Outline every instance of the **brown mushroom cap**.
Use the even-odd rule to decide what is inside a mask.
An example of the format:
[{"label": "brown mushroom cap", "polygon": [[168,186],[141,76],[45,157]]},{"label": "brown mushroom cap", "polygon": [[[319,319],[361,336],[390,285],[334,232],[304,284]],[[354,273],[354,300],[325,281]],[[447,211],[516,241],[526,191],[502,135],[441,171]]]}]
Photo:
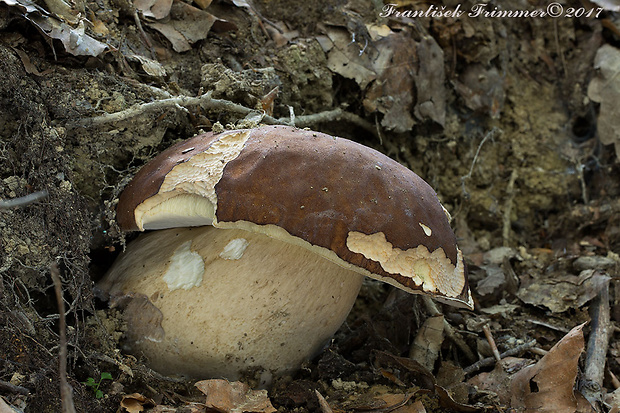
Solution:
[{"label": "brown mushroom cap", "polygon": [[377,151],[351,141],[321,133],[280,126],[267,126],[253,129],[230,131],[220,134],[207,133],[177,144],[163,152],[141,169],[121,195],[117,214],[119,225],[126,230],[156,229],[211,224],[215,227],[245,229],[308,248],[340,265],[410,292],[425,293],[453,305],[469,308],[473,307],[461,254],[447,214],[433,189],[412,171]]}]

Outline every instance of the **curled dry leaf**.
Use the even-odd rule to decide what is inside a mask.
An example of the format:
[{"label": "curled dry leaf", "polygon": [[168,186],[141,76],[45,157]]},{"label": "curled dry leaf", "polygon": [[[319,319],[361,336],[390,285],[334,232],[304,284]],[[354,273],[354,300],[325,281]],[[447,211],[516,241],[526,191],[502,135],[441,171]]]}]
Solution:
[{"label": "curled dry leaf", "polygon": [[555,412],[578,412],[589,411],[583,407],[588,405],[584,397],[573,389],[577,378],[579,358],[584,349],[584,339],[582,330],[585,323],[574,328],[565,336],[542,358],[535,365],[526,367],[513,376],[510,389],[511,393],[511,406],[515,408],[524,408],[526,412],[550,413]]},{"label": "curled dry leaf", "polygon": [[125,411],[129,413],[139,413],[145,410],[145,408],[154,407],[156,403],[152,400],[138,393],[132,393],[134,394],[124,395],[120,403],[120,407]]},{"label": "curled dry leaf", "polygon": [[597,74],[590,83],[588,89],[588,97],[592,100],[601,104],[597,124],[600,140],[603,144],[607,145],[614,144],[617,157],[620,159],[620,107],[617,103],[620,99],[620,50],[612,46],[606,44],[599,48],[596,54],[594,65]]},{"label": "curled dry leaf", "polygon": [[195,386],[207,396],[205,404],[207,408],[215,410],[222,413],[271,413],[276,412],[269,399],[266,390],[252,390],[247,384],[240,382],[228,382],[227,380],[215,379],[196,382]]}]

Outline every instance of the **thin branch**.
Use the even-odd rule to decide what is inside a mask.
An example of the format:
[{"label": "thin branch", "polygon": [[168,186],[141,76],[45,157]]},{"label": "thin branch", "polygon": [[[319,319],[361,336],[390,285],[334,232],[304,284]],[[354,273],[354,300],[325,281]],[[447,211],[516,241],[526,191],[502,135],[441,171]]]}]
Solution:
[{"label": "thin branch", "polygon": [[65,308],[62,290],[62,284],[59,269],[57,263],[51,265],[51,276],[54,284],[56,297],[60,315],[59,322],[60,337],[59,358],[60,394],[61,392],[62,413],[74,413],[76,412],[72,395],[73,390],[67,379],[67,346],[66,329]]},{"label": "thin branch", "polygon": [[[126,121],[148,113],[159,112],[163,110],[185,108],[189,106],[199,106],[206,110],[214,110],[231,112],[244,117],[257,111],[227,100],[211,98],[211,91],[197,97],[178,96],[134,106],[126,110],[94,117],[82,119],[69,125],[70,128],[91,128]],[[357,115],[339,108],[332,110],[309,115],[281,118],[277,119],[268,115],[263,115],[261,122],[266,124],[295,126],[301,128],[312,126],[321,123],[339,121],[344,121],[356,125],[377,137],[377,131],[374,125]],[[293,119],[295,125],[290,125]]]},{"label": "thin branch", "polygon": [[30,394],[30,390],[24,387],[12,384],[12,383],[1,380],[0,381],[0,388],[3,392],[7,392],[19,394],[24,395],[26,396]]},{"label": "thin branch", "polygon": [[[535,339],[529,342],[518,346],[504,352],[500,354],[500,358],[503,359],[507,357],[514,356],[518,355],[524,352],[533,348],[537,343]],[[483,359],[482,359],[471,365],[465,368],[464,371],[467,375],[475,372],[484,367],[488,367],[493,366],[496,362],[495,357],[488,357]]]},{"label": "thin branch", "polygon": [[486,338],[491,348],[493,355],[497,362],[501,362],[501,356],[497,347],[493,336],[489,326],[486,324],[482,327]]},{"label": "thin branch", "polygon": [[474,157],[470,166],[470,169],[467,175],[461,177],[462,190],[464,195],[469,196],[465,188],[465,181],[471,178],[474,169],[475,163],[476,163],[482,147],[488,139],[493,139],[497,134],[502,131],[494,126],[485,136],[479,144]]},{"label": "thin branch", "polygon": [[47,190],[41,190],[22,197],[5,200],[0,200],[0,209],[7,209],[15,207],[22,206],[32,203],[40,199],[44,198],[48,196]]},{"label": "thin branch", "polygon": [[584,384],[580,390],[589,402],[594,405],[600,401],[606,362],[611,329],[610,318],[609,291],[609,281],[606,281],[603,288],[592,302],[590,307],[591,329],[586,352],[584,377],[582,383]]}]

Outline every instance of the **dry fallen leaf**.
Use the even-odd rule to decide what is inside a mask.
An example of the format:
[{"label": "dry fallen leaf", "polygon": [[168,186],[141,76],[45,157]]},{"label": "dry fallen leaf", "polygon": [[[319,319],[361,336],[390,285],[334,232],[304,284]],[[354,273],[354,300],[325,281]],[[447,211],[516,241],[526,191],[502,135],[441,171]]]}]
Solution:
[{"label": "dry fallen leaf", "polygon": [[228,382],[227,380],[215,379],[196,382],[195,386],[207,396],[205,404],[208,408],[213,409],[222,413],[271,413],[276,412],[269,399],[266,390],[252,390],[247,384],[240,382]]},{"label": "dry fallen leaf", "polygon": [[353,35],[346,27],[332,26],[324,28],[325,35],[316,37],[328,57],[327,67],[333,72],[355,81],[364,92],[363,106],[369,112],[381,112],[384,116],[380,124],[385,128],[399,133],[411,130],[416,121],[414,117],[420,120],[430,119],[443,126],[445,121],[445,102],[446,98],[443,51],[432,37],[424,37],[418,43],[408,31],[393,32],[386,26],[366,26],[368,37],[362,39]]},{"label": "dry fallen leaf", "polygon": [[139,413],[144,411],[148,407],[154,407],[156,403],[152,400],[138,393],[134,393],[129,395],[124,395],[121,400],[120,405],[122,409],[129,413]]},{"label": "dry fallen leaf", "polygon": [[526,412],[549,413],[561,412],[566,413],[579,412],[585,399],[581,394],[573,390],[577,378],[579,358],[584,349],[584,339],[582,330],[585,323],[574,328],[567,334],[544,356],[535,365],[526,367],[513,376],[510,387],[511,395],[511,408],[524,408]]},{"label": "dry fallen leaf", "polygon": [[439,355],[443,341],[444,325],[444,318],[442,314],[427,318],[419,330],[415,338],[410,352],[409,357],[417,361],[431,372]]},{"label": "dry fallen leaf", "polygon": [[495,119],[499,118],[500,113],[503,108],[505,96],[504,85],[504,78],[495,67],[487,69],[481,64],[472,64],[466,68],[460,78],[460,81],[455,81],[455,88],[462,98],[469,109],[479,112],[485,112]]},{"label": "dry fallen leaf", "polygon": [[141,12],[146,17],[151,17],[159,20],[164,18],[168,16],[170,12],[172,6],[173,0],[134,0],[133,4],[136,9]]},{"label": "dry fallen leaf", "polygon": [[528,304],[547,307],[554,313],[558,313],[566,311],[569,309],[576,309],[581,307],[595,297],[609,280],[609,276],[593,270],[583,270],[579,276],[569,275],[562,275],[549,276],[543,280],[539,280],[525,288],[521,288],[517,293],[518,298]]},{"label": "dry fallen leaf", "polygon": [[98,41],[85,33],[85,27],[84,20],[80,20],[76,28],[54,17],[46,10],[29,0],[0,0],[0,2],[16,8],[21,11],[23,17],[37,27],[41,33],[51,38],[60,40],[68,53],[76,55],[98,56],[106,50],[108,46]]}]

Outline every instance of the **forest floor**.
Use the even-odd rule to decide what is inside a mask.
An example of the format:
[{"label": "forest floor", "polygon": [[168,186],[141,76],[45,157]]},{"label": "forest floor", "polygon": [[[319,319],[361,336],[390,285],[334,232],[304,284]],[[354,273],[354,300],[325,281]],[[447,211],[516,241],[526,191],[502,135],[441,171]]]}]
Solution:
[{"label": "forest floor", "polygon": [[[298,412],[429,412],[518,411],[547,412],[618,411],[620,407],[620,330],[620,288],[617,283],[620,263],[620,109],[620,19],[613,2],[563,1],[556,3],[510,0],[480,4],[450,0],[440,4],[399,0],[388,6],[374,0],[282,1],[81,0],[63,1],[0,0],[0,411],[59,412],[71,398],[77,412],[203,412],[207,411]],[[115,206],[120,192],[138,169],[161,150],[203,131],[267,123],[292,123],[350,139],[381,151],[413,170],[435,189],[448,212],[468,267],[475,312],[442,306],[373,281],[366,282],[350,316],[327,349],[292,376],[277,378],[267,393],[220,383],[170,379],[150,370],[142,358],[123,353],[124,322],[120,312],[94,296],[93,287],[134,234],[122,234],[115,222]],[[66,317],[61,317],[54,291],[62,286]],[[499,11],[528,11],[515,17],[499,17]],[[72,396],[60,392],[63,384],[73,387]],[[227,406],[215,401],[236,393]],[[61,338],[61,323],[66,322],[66,343]],[[19,199],[33,193],[35,200]]]}]

